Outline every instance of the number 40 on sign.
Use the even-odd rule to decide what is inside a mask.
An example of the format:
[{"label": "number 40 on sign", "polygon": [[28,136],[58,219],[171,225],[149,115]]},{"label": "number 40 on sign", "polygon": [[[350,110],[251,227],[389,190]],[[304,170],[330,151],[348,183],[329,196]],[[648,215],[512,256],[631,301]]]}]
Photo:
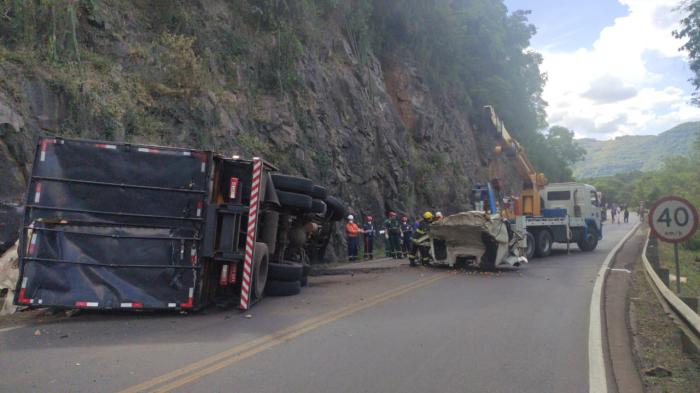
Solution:
[{"label": "number 40 on sign", "polygon": [[678,243],[684,242],[694,235],[698,228],[698,214],[697,210],[690,202],[683,198],[675,196],[668,196],[658,200],[652,205],[648,216],[650,228],[656,237],[665,242],[674,243],[674,252],[676,267],[676,280],[677,292],[680,293],[680,272],[678,252]]}]

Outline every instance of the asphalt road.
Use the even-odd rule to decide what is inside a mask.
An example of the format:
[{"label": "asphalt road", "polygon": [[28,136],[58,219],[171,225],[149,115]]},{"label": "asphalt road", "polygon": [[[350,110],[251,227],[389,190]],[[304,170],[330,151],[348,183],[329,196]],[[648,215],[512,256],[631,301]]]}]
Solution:
[{"label": "asphalt road", "polygon": [[152,314],[84,314],[66,319],[46,318],[12,330],[0,331],[0,392],[92,392],[97,391],[272,392],[588,392],[588,314],[593,282],[606,255],[631,227],[633,223],[605,226],[605,238],[594,253],[580,253],[574,245],[570,256],[560,248],[550,258],[536,259],[518,271],[486,276],[446,270],[402,267],[380,272],[340,276],[313,277],[301,296],[265,299],[248,314],[214,309],[192,315]]}]

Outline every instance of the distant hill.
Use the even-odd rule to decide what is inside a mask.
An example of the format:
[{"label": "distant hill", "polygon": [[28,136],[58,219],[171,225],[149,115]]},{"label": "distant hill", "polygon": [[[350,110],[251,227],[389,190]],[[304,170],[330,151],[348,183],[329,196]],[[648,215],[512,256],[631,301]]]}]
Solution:
[{"label": "distant hill", "polygon": [[656,136],[650,135],[623,136],[611,140],[603,141],[588,138],[576,140],[587,152],[585,159],[573,166],[574,176],[579,179],[599,177],[630,172],[635,170],[646,171],[652,171],[660,168],[666,158],[679,155],[686,156],[690,154],[700,131],[700,122],[689,122],[677,126]]}]

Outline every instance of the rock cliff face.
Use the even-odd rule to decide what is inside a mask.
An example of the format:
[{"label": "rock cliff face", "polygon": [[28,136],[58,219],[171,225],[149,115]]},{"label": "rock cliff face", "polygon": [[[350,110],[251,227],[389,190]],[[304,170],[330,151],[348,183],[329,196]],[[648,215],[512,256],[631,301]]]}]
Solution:
[{"label": "rock cliff face", "polygon": [[[227,154],[262,155],[285,171],[313,178],[348,203],[354,213],[380,216],[390,209],[413,215],[424,209],[440,209],[449,213],[469,208],[468,192],[473,182],[487,180],[490,142],[475,130],[469,109],[462,103],[434,92],[424,81],[409,54],[402,52],[356,54],[341,28],[330,21],[314,28],[315,36],[301,38],[286,75],[269,71],[278,59],[284,37],[273,33],[263,34],[239,7],[220,0],[181,6],[186,19],[172,35],[148,6],[106,5],[93,9],[82,9],[79,18],[80,59],[57,64],[44,59],[40,53],[29,53],[0,48],[0,195],[0,200],[20,200],[26,186],[36,138],[40,135],[93,138],[211,149]],[[272,75],[274,83],[264,82]]]}]

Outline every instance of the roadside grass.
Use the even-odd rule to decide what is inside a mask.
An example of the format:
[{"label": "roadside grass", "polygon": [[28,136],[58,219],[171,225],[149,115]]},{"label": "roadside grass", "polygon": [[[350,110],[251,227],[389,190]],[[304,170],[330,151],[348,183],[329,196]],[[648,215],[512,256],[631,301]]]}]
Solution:
[{"label": "roadside grass", "polygon": [[[633,272],[632,283],[629,294],[630,298],[629,319],[633,335],[634,350],[641,372],[642,379],[647,393],[667,392],[682,393],[696,393],[700,379],[700,357],[686,354],[682,352],[680,334],[682,334],[665,312],[648,281],[641,263],[637,263]],[[649,376],[644,374],[643,370],[650,369],[658,366],[663,367],[672,373],[670,377]]]},{"label": "roadside grass", "polygon": [[[681,283],[681,291],[680,295],[684,297],[691,297],[700,298],[700,261],[696,262],[696,258],[700,259],[700,251],[691,251],[679,246],[679,255],[680,273],[681,277],[687,277],[687,283]],[[659,242],[659,262],[662,267],[668,269],[671,274],[675,274],[674,252],[674,248],[672,244],[663,242]],[[676,292],[676,287],[675,280],[670,280],[669,286],[672,291]]]}]

